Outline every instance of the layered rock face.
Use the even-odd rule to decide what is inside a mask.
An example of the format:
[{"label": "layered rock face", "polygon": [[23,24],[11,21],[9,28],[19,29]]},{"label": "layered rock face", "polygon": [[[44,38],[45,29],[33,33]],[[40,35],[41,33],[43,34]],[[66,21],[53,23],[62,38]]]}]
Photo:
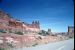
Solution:
[{"label": "layered rock face", "polygon": [[39,22],[37,21],[33,21],[32,24],[24,23],[20,21],[13,18],[10,18],[12,17],[8,14],[2,11],[0,11],[0,28],[1,32],[2,30],[6,32],[13,33],[17,32],[30,33],[38,33],[40,30]]}]

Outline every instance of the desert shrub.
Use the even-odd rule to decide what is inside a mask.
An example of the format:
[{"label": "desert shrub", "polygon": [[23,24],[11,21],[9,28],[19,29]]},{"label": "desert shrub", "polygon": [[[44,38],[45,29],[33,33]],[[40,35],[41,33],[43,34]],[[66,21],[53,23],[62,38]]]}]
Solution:
[{"label": "desert shrub", "polygon": [[34,46],[39,45],[36,43],[31,46]]},{"label": "desert shrub", "polygon": [[44,36],[51,35],[46,31],[42,30],[37,34]]},{"label": "desert shrub", "polygon": [[23,33],[21,32],[16,32],[15,34],[23,35]]},{"label": "desert shrub", "polygon": [[6,33],[7,32],[2,29],[0,29],[1,34],[2,33]]},{"label": "desert shrub", "polygon": [[0,48],[0,50],[6,50],[4,48]]},{"label": "desert shrub", "polygon": [[13,45],[9,43],[8,44],[7,42],[8,46],[13,47]]}]

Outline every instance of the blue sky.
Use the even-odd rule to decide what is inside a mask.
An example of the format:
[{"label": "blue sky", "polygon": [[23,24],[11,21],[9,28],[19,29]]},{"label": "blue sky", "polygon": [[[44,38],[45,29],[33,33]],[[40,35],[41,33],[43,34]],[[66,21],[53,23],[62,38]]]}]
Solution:
[{"label": "blue sky", "polygon": [[2,0],[0,3],[0,9],[1,9],[6,12],[8,13],[13,17],[17,19],[21,19],[19,20],[29,23],[33,22],[31,21],[39,20],[40,23],[41,29],[48,30],[46,29],[51,28],[52,32],[67,32],[67,26],[70,25],[68,26],[73,26],[74,24],[74,5],[73,0]]}]

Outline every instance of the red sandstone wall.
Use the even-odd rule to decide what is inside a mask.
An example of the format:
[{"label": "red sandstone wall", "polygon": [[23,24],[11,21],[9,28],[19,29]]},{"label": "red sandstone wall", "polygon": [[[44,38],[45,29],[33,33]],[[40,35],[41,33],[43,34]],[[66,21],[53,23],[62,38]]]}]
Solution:
[{"label": "red sandstone wall", "polygon": [[5,29],[14,31],[18,31],[25,32],[26,31],[30,33],[33,32],[39,32],[40,30],[40,28],[36,26],[38,25],[36,24],[23,24],[22,22],[18,22],[18,21],[12,18],[9,18],[7,14],[3,12],[0,11],[0,29]]}]

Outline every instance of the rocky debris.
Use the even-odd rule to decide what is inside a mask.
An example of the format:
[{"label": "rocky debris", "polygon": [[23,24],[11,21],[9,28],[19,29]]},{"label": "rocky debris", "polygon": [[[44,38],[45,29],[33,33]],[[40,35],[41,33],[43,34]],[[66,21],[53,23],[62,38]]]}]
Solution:
[{"label": "rocky debris", "polygon": [[2,46],[6,48],[16,48],[20,47],[18,48],[25,47],[29,47],[38,45],[42,44],[46,44],[52,42],[50,43],[62,40],[65,40],[65,37],[61,37],[61,38],[58,36],[47,36],[33,35],[34,34],[30,35],[21,35],[13,34],[9,34],[5,33],[5,34],[0,35],[0,47],[2,47]]}]

